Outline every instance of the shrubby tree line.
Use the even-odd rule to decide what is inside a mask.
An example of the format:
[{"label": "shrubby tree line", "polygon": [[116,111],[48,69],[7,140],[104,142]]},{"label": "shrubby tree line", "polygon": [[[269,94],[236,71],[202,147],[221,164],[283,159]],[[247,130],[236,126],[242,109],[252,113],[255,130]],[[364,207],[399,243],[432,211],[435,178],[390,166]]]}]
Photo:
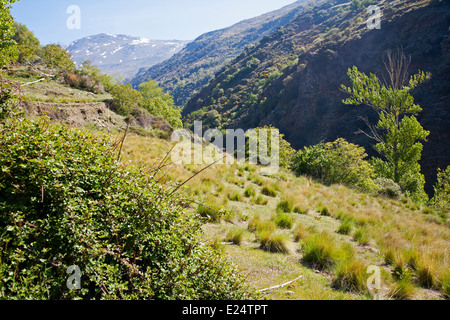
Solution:
[{"label": "shrubby tree line", "polygon": [[[49,118],[25,119],[17,105],[18,96],[14,86],[1,80],[0,111],[0,299],[188,299],[192,300],[211,299],[239,300],[256,297],[254,293],[243,284],[243,280],[215,249],[200,242],[198,235],[202,222],[202,218],[187,210],[172,186],[160,185],[154,177],[142,173],[142,168],[125,167],[118,159],[116,147],[107,136],[50,122]],[[14,35],[14,23],[9,11],[12,0],[0,0],[0,58],[0,70],[17,57],[17,42],[11,40]],[[77,265],[81,272],[81,290],[67,287],[68,267]],[[158,101],[147,106],[158,112],[168,100],[168,96],[158,96]],[[150,82],[144,90],[147,100],[161,94]],[[105,82],[111,91],[118,88],[118,84]],[[124,97],[121,107],[131,102]],[[57,58],[55,63],[60,66]]]}]

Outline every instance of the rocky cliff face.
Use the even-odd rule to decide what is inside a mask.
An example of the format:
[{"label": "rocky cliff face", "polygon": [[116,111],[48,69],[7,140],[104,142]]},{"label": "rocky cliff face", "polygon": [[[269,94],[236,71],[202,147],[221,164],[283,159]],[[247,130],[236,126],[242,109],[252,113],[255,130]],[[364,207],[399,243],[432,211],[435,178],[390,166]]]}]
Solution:
[{"label": "rocky cliff face", "polygon": [[332,1],[315,7],[301,15],[283,29],[263,39],[255,48],[248,50],[223,69],[204,89],[187,103],[183,114],[190,120],[197,119],[207,120],[216,113],[215,126],[222,128],[248,128],[270,124],[278,127],[295,148],[343,137],[352,142],[365,146],[369,154],[375,155],[370,142],[365,136],[354,134],[359,129],[365,129],[365,124],[358,117],[366,115],[376,122],[375,116],[368,107],[346,106],[341,101],[347,96],[339,90],[341,84],[349,84],[347,69],[355,65],[363,72],[382,75],[384,69],[383,58],[387,50],[402,47],[405,53],[411,57],[410,73],[420,70],[432,72],[432,79],[414,92],[414,97],[424,110],[418,118],[425,128],[431,132],[428,142],[424,143],[422,168],[428,182],[427,189],[431,192],[438,166],[443,168],[450,164],[450,56],[449,47],[450,3],[442,1],[385,1],[380,3],[383,14],[380,30],[369,30],[366,25],[367,16],[365,9],[351,10],[345,1]]},{"label": "rocky cliff face", "polygon": [[307,0],[300,0],[293,4],[276,11],[251,19],[246,20],[227,28],[204,34],[187,45],[182,51],[166,61],[150,68],[142,68],[131,82],[134,87],[138,87],[141,83],[146,81],[150,78],[159,82],[162,87],[173,96],[177,105],[182,106],[192,95],[209,81],[220,68],[240,54],[246,46],[256,43],[265,36],[270,34],[278,28],[287,24],[300,12]]}]

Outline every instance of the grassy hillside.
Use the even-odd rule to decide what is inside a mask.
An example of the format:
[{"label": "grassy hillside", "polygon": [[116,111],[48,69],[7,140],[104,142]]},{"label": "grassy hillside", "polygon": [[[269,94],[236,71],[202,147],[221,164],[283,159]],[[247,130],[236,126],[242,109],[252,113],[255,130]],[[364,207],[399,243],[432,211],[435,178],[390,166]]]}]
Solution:
[{"label": "grassy hillside", "polygon": [[[382,297],[386,299],[442,299],[449,296],[449,264],[450,226],[447,214],[438,214],[429,208],[419,207],[406,200],[397,201],[357,192],[341,185],[324,186],[305,177],[297,177],[288,172],[280,171],[275,177],[260,176],[261,167],[248,165],[226,166],[217,164],[192,178],[185,186],[186,204],[190,209],[210,218],[210,222],[204,225],[202,241],[220,251],[237,266],[252,287],[259,290],[297,280],[285,287],[266,291],[262,294],[269,299],[367,299],[371,297],[366,287],[367,267],[372,265],[379,266],[382,271]],[[127,137],[124,147],[124,161],[135,164],[142,168],[155,166],[163,160],[172,145],[165,141],[131,135]],[[157,177],[160,182],[182,183],[206,166],[174,165],[169,161]]]}]

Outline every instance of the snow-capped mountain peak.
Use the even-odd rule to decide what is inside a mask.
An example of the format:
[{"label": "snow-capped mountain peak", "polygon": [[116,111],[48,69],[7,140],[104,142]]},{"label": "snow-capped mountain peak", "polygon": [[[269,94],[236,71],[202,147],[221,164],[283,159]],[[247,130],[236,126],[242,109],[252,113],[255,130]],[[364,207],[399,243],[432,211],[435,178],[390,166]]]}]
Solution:
[{"label": "snow-capped mountain peak", "polygon": [[134,76],[141,68],[147,68],[166,60],[183,49],[189,41],[184,41],[172,40],[168,41],[162,40],[153,40],[141,37],[136,37],[120,34],[118,35],[102,33],[77,40],[71,43],[67,48],[76,64],[78,65],[89,59],[94,65],[100,68],[104,73],[113,74],[118,74],[127,78]]}]

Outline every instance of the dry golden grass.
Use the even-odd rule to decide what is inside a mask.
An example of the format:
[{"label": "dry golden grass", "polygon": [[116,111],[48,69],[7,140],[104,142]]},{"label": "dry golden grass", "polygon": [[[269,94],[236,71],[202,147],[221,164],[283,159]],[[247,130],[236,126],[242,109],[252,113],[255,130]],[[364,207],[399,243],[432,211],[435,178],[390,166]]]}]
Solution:
[{"label": "dry golden grass", "polygon": [[[304,275],[309,279],[314,278],[313,284],[297,283],[288,289],[295,293],[286,297],[286,289],[267,294],[269,298],[327,298],[366,299],[367,295],[363,293],[350,294],[333,292],[331,279],[312,272],[298,261],[303,252],[294,250],[283,256],[291,262],[271,260],[271,270],[264,261],[277,254],[259,249],[258,235],[263,233],[280,235],[281,242],[291,248],[298,241],[302,242],[313,234],[325,231],[332,234],[337,247],[350,242],[356,249],[355,253],[365,265],[375,264],[389,271],[386,285],[390,286],[391,298],[443,298],[449,290],[450,248],[450,225],[435,213],[416,206],[406,201],[396,201],[360,193],[341,185],[327,187],[303,177],[297,177],[288,172],[282,172],[274,177],[261,176],[259,166],[215,165],[191,179],[183,190],[198,202],[212,203],[229,211],[227,217],[218,224],[205,226],[205,239],[212,241],[220,236],[223,240],[227,235],[221,225],[226,224],[249,230],[247,240],[241,239],[241,246],[225,246],[224,253],[244,271],[261,273],[260,277],[249,275],[249,281],[257,288],[295,278],[285,273],[268,271],[289,268]],[[125,141],[122,160],[135,164],[143,168],[156,168],[172,145],[166,141],[129,135]],[[184,165],[170,164],[155,176],[165,183],[184,182],[207,165]],[[293,208],[291,213],[295,227],[291,230],[280,230],[274,222],[277,204],[282,200],[287,200]],[[354,284],[361,279],[361,264],[349,265],[340,265],[340,274],[343,286],[349,281]],[[344,220],[351,223],[353,232],[348,235],[336,233]],[[327,207],[327,216],[323,216],[316,210],[320,207]],[[396,281],[396,273],[410,278]],[[358,243],[352,239],[355,231],[361,231],[357,237]],[[248,198],[244,194],[246,189],[253,190]],[[267,272],[267,281],[260,279]]]}]

